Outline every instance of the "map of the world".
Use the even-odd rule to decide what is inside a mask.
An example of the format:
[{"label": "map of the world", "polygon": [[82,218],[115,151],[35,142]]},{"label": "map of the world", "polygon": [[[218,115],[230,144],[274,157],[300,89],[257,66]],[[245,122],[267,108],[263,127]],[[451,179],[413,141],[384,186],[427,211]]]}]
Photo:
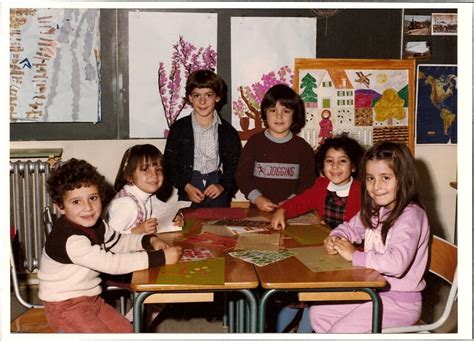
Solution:
[{"label": "map of the world", "polygon": [[417,122],[416,135],[418,144],[438,144],[457,143],[457,67],[453,65],[419,65],[418,71],[417,98],[416,112]]}]

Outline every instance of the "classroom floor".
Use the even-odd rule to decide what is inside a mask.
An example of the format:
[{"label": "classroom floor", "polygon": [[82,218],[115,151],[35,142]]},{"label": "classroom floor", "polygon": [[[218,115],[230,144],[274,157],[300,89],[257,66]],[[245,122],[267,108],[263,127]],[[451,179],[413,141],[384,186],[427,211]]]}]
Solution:
[{"label": "classroom floor", "polygon": [[[172,316],[166,319],[150,332],[165,333],[228,333],[228,328],[223,325],[222,321],[209,322],[202,316],[196,316],[187,321],[178,320]],[[441,314],[444,307],[438,304],[433,305],[430,301],[430,297],[439,297],[443,303],[450,289],[446,286],[433,287],[432,292],[428,292],[424,297],[425,307],[433,307],[433,309],[425,308],[421,319],[432,321],[433,317],[437,317]],[[452,333],[457,331],[457,303],[455,303],[449,318],[445,325],[435,331],[438,333]],[[11,320],[13,320],[27,309],[19,304],[13,292],[11,294]],[[31,297],[37,297],[37,287],[34,285],[29,288]]]}]

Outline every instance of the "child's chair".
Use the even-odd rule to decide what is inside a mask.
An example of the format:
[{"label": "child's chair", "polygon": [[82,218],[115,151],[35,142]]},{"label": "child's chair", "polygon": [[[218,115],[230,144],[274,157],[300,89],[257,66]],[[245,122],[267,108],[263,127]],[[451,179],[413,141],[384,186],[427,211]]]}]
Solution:
[{"label": "child's chair", "polygon": [[429,271],[438,277],[452,285],[448,295],[443,313],[437,320],[429,324],[424,324],[420,320],[420,324],[411,326],[387,328],[382,330],[382,333],[399,333],[422,332],[428,332],[440,327],[445,323],[449,316],[454,302],[457,298],[458,285],[457,282],[457,247],[454,245],[436,236],[433,236],[431,247]]}]

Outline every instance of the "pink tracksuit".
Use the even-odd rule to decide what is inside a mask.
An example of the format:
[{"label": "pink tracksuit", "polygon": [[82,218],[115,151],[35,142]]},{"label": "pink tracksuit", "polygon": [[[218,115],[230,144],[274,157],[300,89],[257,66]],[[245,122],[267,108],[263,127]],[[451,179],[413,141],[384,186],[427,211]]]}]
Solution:
[{"label": "pink tracksuit", "polygon": [[[345,238],[352,242],[359,243],[364,239],[364,251],[355,251],[352,261],[353,266],[361,266],[374,269],[383,275],[388,283],[388,291],[379,293],[382,303],[382,328],[411,325],[420,318],[422,302],[421,292],[425,286],[423,276],[427,266],[429,242],[429,225],[425,211],[417,205],[409,204],[389,231],[384,245],[381,239],[381,225],[374,229],[367,229],[362,225],[359,213],[348,222],[341,224],[329,234]],[[349,304],[339,303],[335,304],[313,305],[310,310],[310,318],[313,329],[318,333],[361,333],[370,332],[372,321],[372,302]],[[381,208],[380,213],[382,217],[389,213],[389,209]]]}]

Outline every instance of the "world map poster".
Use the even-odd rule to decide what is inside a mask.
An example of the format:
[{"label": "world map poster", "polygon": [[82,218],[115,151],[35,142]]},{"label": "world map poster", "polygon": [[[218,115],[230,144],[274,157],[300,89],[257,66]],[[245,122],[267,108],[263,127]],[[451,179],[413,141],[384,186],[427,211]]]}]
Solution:
[{"label": "world map poster", "polygon": [[457,144],[457,66],[453,65],[419,65],[417,75],[416,131],[416,142],[419,144]]}]

